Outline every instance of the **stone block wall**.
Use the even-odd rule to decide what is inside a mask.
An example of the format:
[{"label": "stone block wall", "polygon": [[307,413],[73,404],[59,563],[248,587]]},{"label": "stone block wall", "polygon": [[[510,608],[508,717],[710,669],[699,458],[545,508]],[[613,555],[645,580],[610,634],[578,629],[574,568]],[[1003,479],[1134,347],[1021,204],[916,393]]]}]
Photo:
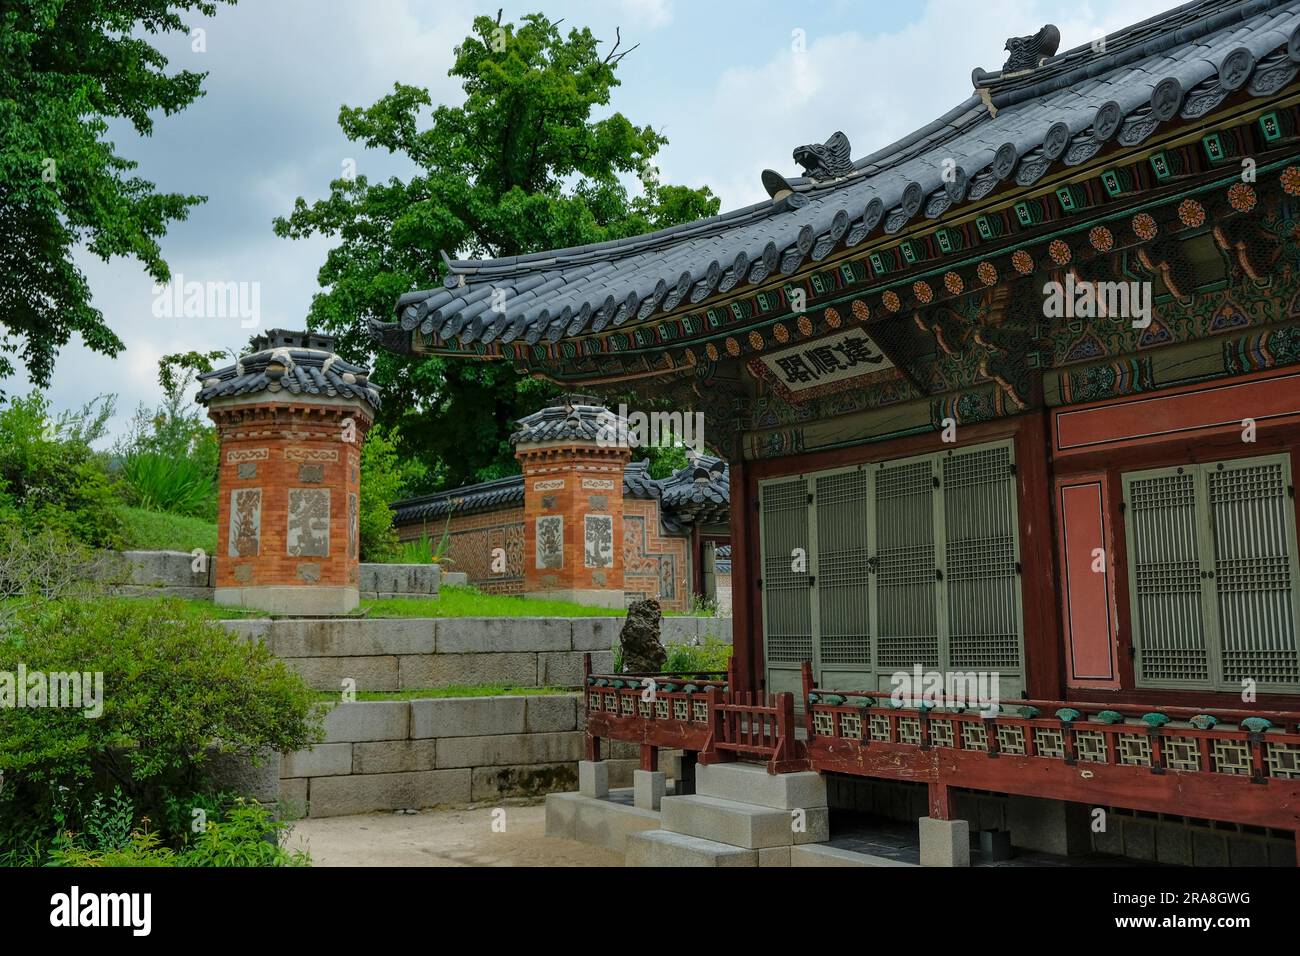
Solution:
[{"label": "stone block wall", "polygon": [[[178,551],[104,551],[99,572],[102,580],[109,584],[115,593],[132,596],[173,597],[204,600],[212,600],[220,559],[214,556],[207,556],[207,569],[199,572],[193,570],[195,558],[191,553]],[[443,573],[437,565],[372,564],[362,563],[359,575],[360,597],[372,599],[402,597],[437,598]]]},{"label": "stone block wall", "polygon": [[[241,619],[222,622],[227,629],[246,638],[261,640],[317,690],[339,691],[345,679],[352,679],[358,691],[392,691],[467,684],[505,684],[517,686],[576,687],[582,683],[583,654],[591,651],[595,670],[609,672],[615,663],[612,651],[624,619],[616,617],[578,618],[359,618]],[[730,643],[731,619],[672,617],[663,619],[664,643],[681,643],[712,636]]]},{"label": "stone block wall", "polygon": [[578,698],[568,694],[507,697],[449,698],[335,704],[326,717],[326,740],[312,749],[285,756],[280,765],[280,794],[289,815],[317,817],[483,803],[576,789],[583,735],[578,726]]}]

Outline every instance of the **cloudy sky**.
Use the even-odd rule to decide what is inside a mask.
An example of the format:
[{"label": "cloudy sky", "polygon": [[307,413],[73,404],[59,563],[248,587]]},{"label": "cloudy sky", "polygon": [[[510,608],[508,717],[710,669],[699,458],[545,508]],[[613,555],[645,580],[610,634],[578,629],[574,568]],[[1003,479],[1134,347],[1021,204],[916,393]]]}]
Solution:
[{"label": "cloudy sky", "polygon": [[[245,0],[191,26],[203,29],[201,38],[171,37],[161,43],[175,67],[207,71],[206,95],[180,115],[158,119],[152,138],[143,141],[125,126],[111,133],[121,153],[140,162],[140,173],[165,190],[206,195],[209,200],[169,232],[162,247],[173,273],[186,281],[257,284],[260,328],[301,328],[327,243],[276,238],[271,219],[290,210],[295,197],[320,198],[349,161],[372,179],[405,171],[392,156],[359,150],[344,138],[336,123],[339,105],[368,106],[398,82],[429,87],[435,102],[458,103],[462,92],[447,74],[454,46],[467,34],[472,17],[502,8],[507,20],[538,10],[611,40],[620,27],[625,45],[640,44],[622,63],[612,108],[665,133],[670,142],[658,160],[663,182],[711,186],[727,209],[763,198],[759,175],[765,167],[796,174],[790,150],[843,129],[858,157],[912,132],[969,95],[971,68],[999,69],[1007,36],[1033,33],[1049,20],[1062,28],[1062,51],[1159,12],[1176,0],[854,0],[535,0],[522,4],[498,0]],[[160,355],[179,350],[239,348],[252,334],[243,318],[158,317],[152,282],[135,261],[82,258],[96,304],[128,347],[116,360],[93,354],[75,340],[60,356],[49,393],[57,409],[74,407],[104,392],[118,395],[117,431],[138,402],[157,402],[156,363]],[[0,384],[7,393],[25,392],[30,384],[20,375]]]}]

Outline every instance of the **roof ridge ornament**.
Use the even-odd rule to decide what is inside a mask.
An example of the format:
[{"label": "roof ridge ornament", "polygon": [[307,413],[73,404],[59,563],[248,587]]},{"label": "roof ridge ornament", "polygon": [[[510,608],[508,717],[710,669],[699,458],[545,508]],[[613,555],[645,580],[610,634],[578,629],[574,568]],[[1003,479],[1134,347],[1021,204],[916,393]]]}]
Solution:
[{"label": "roof ridge ornament", "polygon": [[853,170],[850,142],[842,131],[837,131],[823,144],[808,144],[794,148],[793,157],[804,169],[806,177],[814,181],[831,180],[849,175]]},{"label": "roof ridge ornament", "polygon": [[1030,71],[1041,66],[1045,59],[1055,55],[1059,47],[1061,38],[1060,31],[1054,24],[1048,23],[1033,35],[1008,38],[1003,48],[1010,54],[1002,68],[1003,77]]}]

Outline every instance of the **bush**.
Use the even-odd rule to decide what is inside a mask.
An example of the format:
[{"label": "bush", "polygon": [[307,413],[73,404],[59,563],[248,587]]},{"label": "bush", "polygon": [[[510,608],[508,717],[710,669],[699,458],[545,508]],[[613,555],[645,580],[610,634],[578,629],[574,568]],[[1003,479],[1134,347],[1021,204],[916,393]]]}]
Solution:
[{"label": "bush", "polygon": [[102,436],[113,406],[110,400],[92,402],[79,412],[51,419],[48,401],[35,391],[29,397],[14,399],[0,411],[0,511],[25,527],[58,531],[94,547],[120,547],[122,528],[117,499],[100,457],[89,445]]},{"label": "bush", "polygon": [[126,437],[117,444],[118,470],[123,496],[129,505],[153,511],[215,520],[217,512],[216,494],[219,462],[219,438],[215,428],[207,422],[189,394],[197,370],[209,368],[208,362],[221,353],[164,356],[159,363],[159,381],[164,393],[162,404],[152,410],[138,405]]},{"label": "bush", "polygon": [[359,499],[360,559],[367,562],[386,562],[398,552],[397,534],[393,527],[393,513],[390,505],[402,497],[405,480],[403,469],[396,447],[396,431],[375,425],[366,436],[361,455],[361,473]]},{"label": "bush", "polygon": [[[310,865],[310,855],[300,851],[288,851],[280,844],[290,824],[276,819],[261,805],[238,798],[206,817],[189,846],[178,851],[164,844],[158,833],[145,826],[130,827],[107,842],[88,829],[84,832],[63,831],[48,856],[48,866],[98,867],[180,866],[189,867],[273,867]],[[119,830],[123,818],[128,822],[133,814],[129,801],[124,801],[115,814]]]},{"label": "bush", "polygon": [[[94,831],[89,822],[100,818],[110,786],[119,789],[138,815],[164,821],[169,797],[184,799],[211,789],[205,774],[205,755],[212,744],[251,757],[266,751],[291,752],[321,740],[321,713],[308,686],[261,643],[241,641],[218,624],[187,618],[178,602],[92,602],[72,599],[25,607],[7,638],[0,640],[0,671],[57,672],[102,673],[102,714],[87,718],[81,709],[51,706],[8,710],[0,726],[0,771],[5,777],[0,795],[0,859],[30,856],[52,847],[57,833]],[[158,834],[164,842],[181,846],[186,834],[172,830]]]},{"label": "bush", "polygon": [[216,478],[208,464],[196,458],[150,451],[131,453],[122,461],[120,475],[128,504],[145,510],[201,518],[215,518]]}]

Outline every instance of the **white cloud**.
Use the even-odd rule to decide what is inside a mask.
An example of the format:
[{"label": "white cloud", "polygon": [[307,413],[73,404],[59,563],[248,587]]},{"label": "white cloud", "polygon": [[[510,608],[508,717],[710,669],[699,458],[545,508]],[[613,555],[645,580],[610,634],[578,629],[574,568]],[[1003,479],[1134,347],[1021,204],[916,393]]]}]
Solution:
[{"label": "white cloud", "polygon": [[617,11],[630,17],[633,25],[654,29],[666,26],[673,21],[674,14],[672,0],[618,0]]}]

